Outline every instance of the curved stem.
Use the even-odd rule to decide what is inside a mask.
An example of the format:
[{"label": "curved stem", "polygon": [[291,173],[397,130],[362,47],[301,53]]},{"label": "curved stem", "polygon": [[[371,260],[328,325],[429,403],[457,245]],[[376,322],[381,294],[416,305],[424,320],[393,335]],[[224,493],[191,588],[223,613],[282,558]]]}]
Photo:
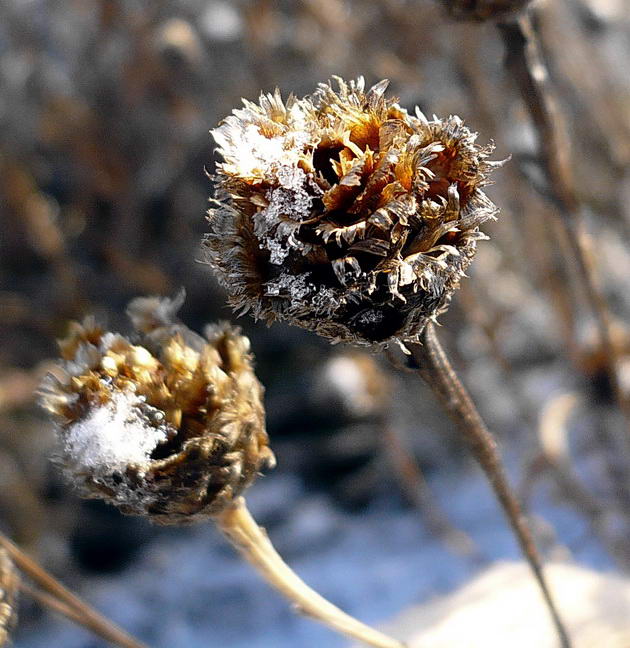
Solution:
[{"label": "curved stem", "polygon": [[416,370],[441,401],[447,412],[459,427],[475,458],[486,474],[512,528],[539,585],[558,633],[562,648],[570,648],[571,644],[566,630],[558,612],[543,572],[541,559],[536,548],[532,534],[525,517],[508,481],[497,447],[496,441],[486,426],[468,393],[453,369],[437,337],[434,325],[429,322],[422,336],[422,345],[408,345],[412,355],[410,361],[416,363],[412,368]]},{"label": "curved stem", "polygon": [[135,639],[99,613],[65,587],[0,532],[0,546],[6,550],[14,564],[42,588],[55,598],[62,602],[62,606],[57,606],[56,610],[61,611],[62,607],[67,607],[71,613],[69,618],[88,629],[112,644],[125,648],[147,648],[144,644]]},{"label": "curved stem", "polygon": [[300,612],[327,625],[337,631],[379,648],[404,648],[405,644],[381,633],[351,617],[322,597],[303,582],[283,560],[275,550],[264,530],[255,522],[248,510],[244,498],[238,498],[231,506],[217,517],[218,525],[228,539],[244,558],[257,569],[266,581],[293,603]]}]

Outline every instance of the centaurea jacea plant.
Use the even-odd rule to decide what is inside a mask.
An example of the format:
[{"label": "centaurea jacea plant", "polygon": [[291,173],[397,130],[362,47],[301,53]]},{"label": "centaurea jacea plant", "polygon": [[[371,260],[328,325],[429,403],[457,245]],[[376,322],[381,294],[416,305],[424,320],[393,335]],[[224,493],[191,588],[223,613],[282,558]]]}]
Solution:
[{"label": "centaurea jacea plant", "polygon": [[410,368],[415,369],[440,398],[487,475],[539,583],[564,646],[570,645],[546,582],[532,536],[506,478],[494,440],[449,363],[434,331],[435,319],[447,309],[454,292],[476,252],[477,241],[487,237],[478,228],[499,211],[483,191],[491,171],[502,163],[488,160],[493,148],[476,144],[476,135],[456,116],[428,119],[418,108],[413,115],[385,96],[386,80],[367,89],[362,79],[320,85],[311,97],[282,99],[279,92],[261,95],[258,104],[246,101],[211,132],[223,161],[217,164],[215,205],[209,214],[210,229],[204,241],[208,259],[234,308],[268,323],[281,319],[313,331],[334,342],[346,342],[379,350],[395,342],[408,353]]},{"label": "centaurea jacea plant", "polygon": [[135,340],[103,329],[92,318],[73,324],[69,336],[60,342],[62,360],[54,375],[49,375],[41,389],[43,406],[55,416],[59,449],[57,461],[84,497],[102,499],[118,507],[123,513],[140,515],[162,525],[179,525],[212,519],[245,559],[255,566],[264,578],[304,613],[345,634],[380,648],[403,648],[403,644],[354,619],[313,591],[286,565],[248,511],[243,494],[260,472],[276,465],[265,428],[262,386],[254,372],[249,340],[229,324],[207,326],[203,336],[189,329],[174,316],[183,302],[183,292],[175,299],[139,298],[131,302],[127,310],[136,331]]}]

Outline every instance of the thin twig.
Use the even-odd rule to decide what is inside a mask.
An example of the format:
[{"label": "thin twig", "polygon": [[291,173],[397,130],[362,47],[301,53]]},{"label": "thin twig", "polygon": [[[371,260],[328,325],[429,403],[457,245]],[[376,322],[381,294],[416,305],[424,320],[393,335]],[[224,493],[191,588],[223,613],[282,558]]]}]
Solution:
[{"label": "thin twig", "polygon": [[75,613],[75,621],[112,644],[125,648],[147,648],[144,644],[135,639],[99,613],[65,587],[0,532],[0,544],[7,552],[16,566],[47,592],[58,599]]},{"label": "thin twig", "polygon": [[[617,370],[617,351],[612,339],[610,314],[601,288],[598,283],[587,243],[587,236],[580,210],[579,200],[569,163],[570,155],[568,142],[563,125],[563,117],[550,85],[547,71],[535,31],[528,16],[524,15],[519,18],[497,24],[506,48],[506,64],[518,87],[537,134],[540,158],[548,181],[547,190],[559,209],[552,211],[559,216],[558,221],[566,237],[572,256],[576,263],[583,291],[594,316],[606,362],[606,372],[618,403],[628,425],[625,441],[630,440],[630,402],[625,397],[619,381]],[[630,510],[629,478],[626,473],[624,480],[616,485],[625,510]],[[613,449],[616,444],[614,439],[609,438],[607,442]]]},{"label": "thin twig", "polygon": [[541,452],[538,462],[541,468],[549,468],[551,475],[565,499],[587,518],[596,536],[600,537],[607,546],[611,553],[626,570],[630,566],[626,540],[612,535],[608,519],[613,510],[600,501],[584,487],[571,463],[568,436],[568,420],[580,401],[575,393],[566,393],[555,397],[546,404],[541,413],[538,430]]},{"label": "thin twig", "polygon": [[483,559],[475,542],[468,534],[453,525],[442,510],[435,503],[435,498],[423,473],[414,456],[406,447],[397,430],[391,425],[384,421],[382,425],[382,437],[385,451],[395,469],[394,473],[404,494],[421,514],[430,532],[442,541],[458,554],[467,556],[477,563],[482,563]]},{"label": "thin twig", "polygon": [[542,562],[535,545],[532,534],[518,502],[508,482],[495,439],[489,431],[466,390],[453,369],[437,337],[434,326],[431,322],[425,329],[420,345],[408,345],[412,354],[409,362],[416,363],[413,367],[431,388],[441,401],[447,412],[458,425],[475,458],[486,474],[518,540],[524,554],[540,587],[558,633],[562,648],[570,648],[571,644],[567,632],[559,614],[543,573]]},{"label": "thin twig", "polygon": [[78,625],[83,625],[82,616],[74,609],[50,594],[33,587],[22,581],[20,584],[20,591],[34,600],[42,607],[47,608],[67,618]]},{"label": "thin twig", "polygon": [[583,487],[571,464],[570,458],[567,425],[568,420],[579,402],[577,395],[573,393],[566,393],[555,397],[546,404],[540,414],[540,421],[538,427],[538,434],[541,450],[541,455],[547,465],[554,469],[554,476],[559,486],[589,519],[603,518],[607,509],[602,505],[589,493]]},{"label": "thin twig", "polygon": [[245,560],[254,566],[268,582],[293,603],[300,612],[327,625],[335,630],[364,642],[369,645],[381,648],[404,648],[405,644],[387,636],[351,617],[322,597],[304,583],[282,559],[274,548],[265,532],[254,520],[248,510],[244,498],[238,498],[233,505],[219,515],[216,520],[219,527]]}]

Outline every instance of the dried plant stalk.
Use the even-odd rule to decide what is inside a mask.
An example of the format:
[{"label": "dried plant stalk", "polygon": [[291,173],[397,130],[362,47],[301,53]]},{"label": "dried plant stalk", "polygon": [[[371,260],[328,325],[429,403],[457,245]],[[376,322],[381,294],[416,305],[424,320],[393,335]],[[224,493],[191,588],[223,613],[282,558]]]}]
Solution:
[{"label": "dried plant stalk", "polygon": [[476,135],[457,117],[427,119],[417,108],[414,117],[385,94],[386,80],[366,89],[363,77],[351,82],[335,79],[336,86],[322,83],[311,97],[282,99],[279,92],[261,96],[258,105],[247,101],[212,132],[224,161],[217,165],[217,207],[210,212],[210,231],[205,240],[209,262],[228,291],[231,306],[270,322],[283,319],[330,339],[381,350],[393,342],[415,351],[423,376],[442,397],[452,415],[464,425],[465,436],[492,483],[538,579],[565,648],[570,645],[546,585],[535,547],[505,478],[494,442],[434,338],[433,323],[444,312],[475,254],[477,241],[486,238],[479,227],[499,211],[483,192],[491,171],[502,163],[488,161],[493,148],[476,145]]},{"label": "dried plant stalk", "polygon": [[327,625],[337,631],[357,639],[369,645],[381,648],[403,648],[405,644],[379,632],[348,615],[322,597],[304,583],[282,559],[274,548],[265,532],[254,520],[246,507],[245,500],[241,497],[217,517],[217,523],[230,542],[234,545],[244,559],[254,566],[270,584],[297,606],[300,612]]},{"label": "dried plant stalk", "polygon": [[412,453],[407,449],[398,432],[393,426],[384,421],[382,433],[384,449],[394,468],[394,473],[404,494],[422,515],[425,522],[430,532],[440,539],[456,553],[470,557],[474,562],[479,563],[483,562],[479,549],[473,539],[465,532],[453,525],[447,516],[435,502],[435,497],[421,469]]},{"label": "dried plant stalk", "polygon": [[586,488],[572,465],[569,451],[568,420],[573,413],[579,401],[578,396],[574,393],[563,393],[550,400],[541,411],[538,430],[541,451],[537,460],[529,469],[530,482],[536,470],[547,469],[562,495],[572,506],[586,517],[595,535],[601,539],[612,555],[625,570],[630,567],[626,538],[620,538],[611,533],[609,517],[612,512],[609,506],[602,502]]},{"label": "dried plant stalk", "polygon": [[14,566],[13,562],[5,550],[0,549],[0,647],[7,645],[9,641],[10,631],[16,622],[17,595],[19,587],[19,576]]},{"label": "dried plant stalk", "polygon": [[54,596],[35,587],[33,587],[24,582],[20,582],[20,592],[36,601],[40,606],[56,612],[79,625],[83,625],[83,617],[77,610],[71,607]]},{"label": "dried plant stalk", "polygon": [[536,548],[532,534],[506,476],[502,461],[498,452],[496,442],[477,410],[468,393],[453,369],[437,337],[434,326],[431,322],[425,329],[420,344],[409,345],[415,369],[440,400],[448,413],[461,429],[464,439],[471,449],[475,458],[486,474],[516,536],[523,552],[539,585],[558,633],[563,648],[570,648],[571,643],[552,596],[543,572],[541,559]]},{"label": "dried plant stalk", "polygon": [[83,601],[59,582],[35,561],[24,553],[0,532],[0,548],[5,550],[15,565],[41,587],[72,610],[74,614],[70,618],[109,642],[122,648],[147,648],[145,645],[132,637]]}]

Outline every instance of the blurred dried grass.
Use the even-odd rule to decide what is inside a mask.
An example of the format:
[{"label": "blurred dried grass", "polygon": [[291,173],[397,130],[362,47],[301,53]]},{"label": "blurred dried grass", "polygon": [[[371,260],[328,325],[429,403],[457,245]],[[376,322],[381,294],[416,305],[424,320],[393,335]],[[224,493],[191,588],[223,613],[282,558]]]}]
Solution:
[{"label": "blurred dried grass", "polygon": [[[623,445],[623,425],[614,406],[594,328],[561,237],[551,222],[552,204],[536,155],[535,140],[527,114],[503,67],[504,49],[493,24],[452,23],[435,2],[411,0],[228,1],[6,0],[0,8],[0,354],[0,525],[22,543],[40,548],[62,569],[72,570],[67,543],[78,525],[76,502],[46,467],[51,438],[35,409],[32,392],[69,320],[93,311],[118,326],[127,300],[140,293],[171,294],[182,284],[188,292],[185,319],[196,325],[222,315],[224,298],[206,268],[196,262],[210,187],[203,168],[212,171],[212,145],[206,131],[242,97],[255,97],[261,89],[303,94],[329,75],[365,75],[370,83],[386,76],[403,104],[441,115],[457,113],[485,138],[494,138],[500,157],[514,156],[490,191],[503,212],[473,267],[474,281],[465,281],[446,319],[449,344],[466,370],[467,381],[482,410],[503,439],[525,452],[524,489],[529,492],[553,483],[559,500],[583,514],[625,571],[629,564],[630,505],[618,501],[607,467],[624,456],[600,441],[607,435]],[[630,250],[630,84],[624,64],[630,54],[630,6],[627,0],[540,0],[533,15],[572,144],[571,163],[591,240],[591,253],[617,326],[620,384],[630,399]],[[336,351],[300,332],[284,328],[265,330],[243,321],[258,356],[260,373],[268,386],[269,433],[281,441],[280,463],[316,481],[341,485],[339,493],[375,492],[374,459],[381,451],[382,418],[335,416],[318,426],[308,409],[316,369]],[[413,396],[415,389],[396,377],[389,421],[408,437],[424,421],[411,446],[424,470],[446,470],[456,452],[438,408]],[[551,457],[546,429],[560,393],[579,394],[579,413],[553,423],[565,439]],[[312,457],[346,457],[321,476]],[[310,458],[301,453],[299,428],[317,450]],[[361,443],[349,443],[348,428],[360,429]],[[538,435],[538,411],[548,404]],[[566,487],[568,476],[581,488]]]}]

